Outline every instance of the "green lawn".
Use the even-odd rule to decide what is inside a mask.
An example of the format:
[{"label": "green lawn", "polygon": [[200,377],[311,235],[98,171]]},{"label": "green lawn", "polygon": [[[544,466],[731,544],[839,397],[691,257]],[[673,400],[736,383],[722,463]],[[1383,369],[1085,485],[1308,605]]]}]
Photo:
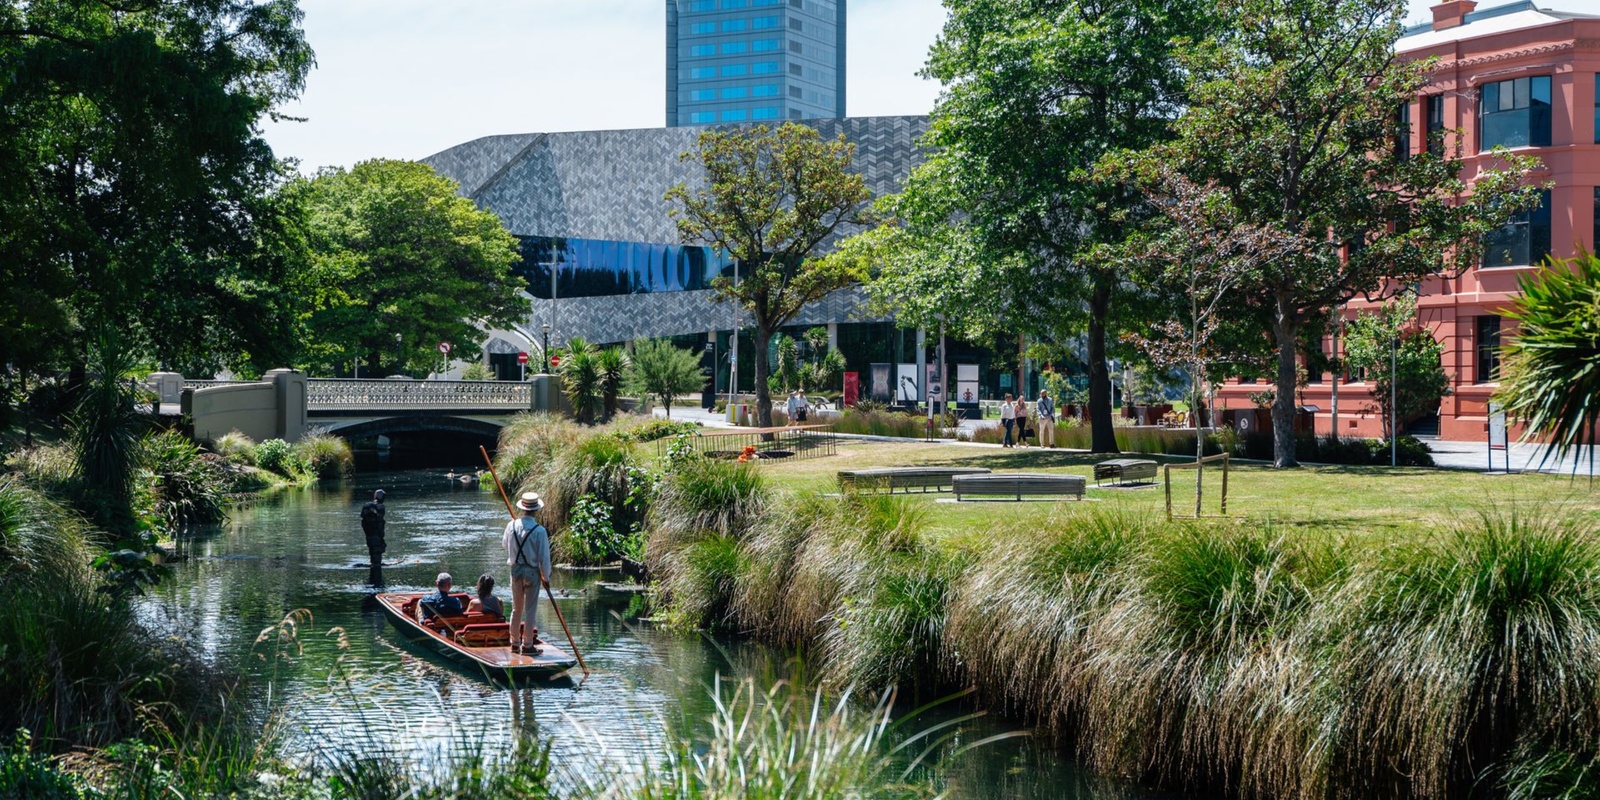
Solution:
[{"label": "green lawn", "polygon": [[[1471,516],[1481,509],[1515,507],[1579,511],[1600,520],[1600,489],[1585,480],[1545,474],[1495,475],[1437,469],[1329,466],[1276,470],[1262,464],[1235,462],[1230,469],[1228,501],[1229,516],[1271,520],[1302,529],[1323,529],[1340,536],[1417,531]],[[764,463],[762,469],[782,488],[836,492],[835,473],[841,469],[923,465],[981,466],[1000,471],[1040,471],[1092,476],[1092,464],[1107,458],[1083,453],[1021,449],[1004,450],[994,446],[879,442],[841,440],[837,456],[797,461]],[[926,502],[934,530],[966,534],[1000,525],[1010,528],[1035,520],[1044,525],[1053,514],[1078,513],[1097,504],[1118,503],[1162,514],[1165,500],[1161,485],[1139,488],[1096,488],[1091,478],[1086,502],[950,502],[951,494],[910,494],[918,502]],[[1193,509],[1193,471],[1173,472],[1174,510]],[[1207,514],[1216,514],[1221,469],[1209,468],[1206,473]],[[1163,463],[1182,463],[1191,459],[1136,455]]]}]

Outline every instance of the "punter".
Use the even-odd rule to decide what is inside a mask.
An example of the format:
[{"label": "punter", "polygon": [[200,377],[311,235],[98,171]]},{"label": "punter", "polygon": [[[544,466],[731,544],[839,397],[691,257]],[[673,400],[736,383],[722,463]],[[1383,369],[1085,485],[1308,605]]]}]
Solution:
[{"label": "punter", "polygon": [[363,506],[361,510],[361,523],[372,568],[380,568],[382,556],[386,550],[385,530],[386,522],[385,518],[386,512],[384,502],[385,492],[380,489],[374,492],[373,500]]},{"label": "punter", "polygon": [[537,493],[529,492],[521,495],[516,505],[523,515],[507,524],[503,536],[503,544],[507,553],[507,563],[511,569],[511,594],[510,639],[512,651],[538,655],[540,651],[537,624],[539,588],[547,585],[550,566],[550,550],[547,530],[533,516],[545,506]]}]

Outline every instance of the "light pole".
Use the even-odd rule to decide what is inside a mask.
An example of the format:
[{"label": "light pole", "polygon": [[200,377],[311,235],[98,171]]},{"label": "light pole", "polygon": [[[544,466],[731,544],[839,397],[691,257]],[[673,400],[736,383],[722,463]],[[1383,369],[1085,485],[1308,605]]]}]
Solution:
[{"label": "light pole", "polygon": [[549,337],[550,336],[551,326],[548,322],[541,326],[543,335],[543,370],[544,374],[550,374],[550,368]]},{"label": "light pole", "polygon": [[[732,408],[736,401],[737,385],[737,376],[738,348],[740,317],[740,305],[736,298],[733,304],[733,329],[731,338],[730,363],[730,377],[728,407]],[[733,283],[736,288],[739,280],[739,261],[735,258]]]},{"label": "light pole", "polygon": [[401,373],[402,355],[401,349],[402,345],[402,334],[396,333],[394,337],[395,339],[397,361],[396,362],[396,374]]},{"label": "light pole", "polygon": [[1391,399],[1390,416],[1391,459],[1391,467],[1397,467],[1398,422],[1397,415],[1397,367],[1398,331],[1394,331],[1391,337],[1391,369],[1389,377]]}]

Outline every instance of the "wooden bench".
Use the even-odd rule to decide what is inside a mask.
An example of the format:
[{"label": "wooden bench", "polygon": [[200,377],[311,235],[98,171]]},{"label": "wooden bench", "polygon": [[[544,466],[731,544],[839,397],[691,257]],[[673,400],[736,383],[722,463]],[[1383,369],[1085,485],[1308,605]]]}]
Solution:
[{"label": "wooden bench", "polygon": [[841,491],[871,492],[919,489],[923,491],[948,491],[953,488],[953,481],[957,476],[990,474],[991,470],[983,468],[933,467],[898,467],[838,471],[837,478]]},{"label": "wooden bench", "polygon": [[1123,484],[1143,482],[1155,482],[1159,466],[1156,461],[1137,459],[1114,459],[1096,464],[1094,468],[1094,478],[1098,485],[1106,480],[1112,480],[1117,484]]},{"label": "wooden bench", "polygon": [[1060,496],[1073,497],[1080,500],[1084,497],[1087,482],[1084,477],[1075,475],[1032,473],[1000,473],[1000,474],[956,476],[952,484],[958,501],[970,496],[1011,497],[1019,502],[1025,497],[1050,496]]}]

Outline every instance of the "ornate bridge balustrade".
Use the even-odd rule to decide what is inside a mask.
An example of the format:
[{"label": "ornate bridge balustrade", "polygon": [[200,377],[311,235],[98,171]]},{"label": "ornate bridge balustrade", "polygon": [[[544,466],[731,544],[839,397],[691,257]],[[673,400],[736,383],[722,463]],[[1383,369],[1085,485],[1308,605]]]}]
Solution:
[{"label": "ornate bridge balustrade", "polygon": [[308,383],[307,409],[311,412],[366,412],[426,410],[456,412],[512,413],[530,410],[533,398],[532,386],[528,383],[493,381],[435,381],[310,379]]}]

